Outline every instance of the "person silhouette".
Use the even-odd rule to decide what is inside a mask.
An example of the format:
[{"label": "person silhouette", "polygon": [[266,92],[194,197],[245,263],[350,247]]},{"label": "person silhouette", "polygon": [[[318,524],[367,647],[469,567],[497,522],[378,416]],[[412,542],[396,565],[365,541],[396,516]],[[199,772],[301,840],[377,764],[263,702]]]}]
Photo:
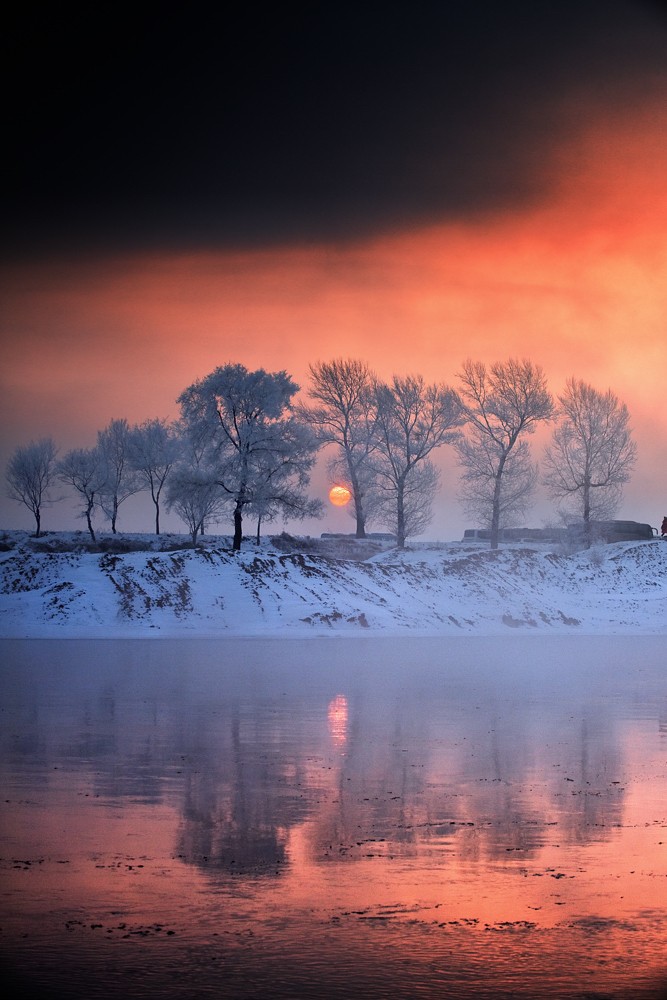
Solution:
[{"label": "person silhouette", "polygon": [[667,514],[663,519],[661,527],[661,536],[664,537],[667,533]]}]

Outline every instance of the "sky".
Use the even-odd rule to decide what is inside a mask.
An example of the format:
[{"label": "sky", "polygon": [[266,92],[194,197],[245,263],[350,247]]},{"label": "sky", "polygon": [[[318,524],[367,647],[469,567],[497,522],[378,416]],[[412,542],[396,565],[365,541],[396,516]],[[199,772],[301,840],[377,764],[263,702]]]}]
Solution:
[{"label": "sky", "polygon": [[[660,4],[647,2],[375,3],[247,8],[245,13],[162,13],[159,22],[137,11],[126,21],[111,7],[105,24],[53,8],[37,18],[15,13],[7,29],[6,129],[11,153],[2,198],[0,341],[0,463],[3,467],[16,446],[50,433],[61,450],[90,445],[109,420],[178,416],[175,400],[186,386],[226,362],[289,372],[306,391],[309,363],[345,356],[365,359],[381,377],[411,373],[455,386],[462,361],[527,357],[542,367],[556,396],[571,375],[616,393],[629,407],[640,456],[618,516],[658,524],[667,510],[665,371],[667,360],[667,15]],[[447,448],[437,458],[443,474],[430,536],[449,539],[471,526],[456,499],[458,470]],[[121,528],[150,531],[149,499],[129,504]],[[0,527],[31,527],[29,512],[2,496]],[[353,530],[347,512],[327,507],[326,518],[297,530]],[[60,503],[45,514],[45,527],[79,528],[70,504]],[[542,492],[528,521],[536,526],[554,519],[553,505]],[[325,498],[329,485],[323,458],[313,477],[313,495]],[[533,437],[535,459],[548,438],[548,427]]]}]

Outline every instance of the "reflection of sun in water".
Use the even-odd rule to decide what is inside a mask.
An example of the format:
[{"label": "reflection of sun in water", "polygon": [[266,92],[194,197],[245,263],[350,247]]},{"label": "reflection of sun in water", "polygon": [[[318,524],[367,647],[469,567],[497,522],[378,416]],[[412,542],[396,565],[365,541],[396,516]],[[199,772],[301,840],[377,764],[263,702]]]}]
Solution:
[{"label": "reflection of sun in water", "polygon": [[335,506],[344,506],[348,504],[351,498],[351,492],[346,486],[336,485],[329,490],[329,501]]},{"label": "reflection of sun in water", "polygon": [[345,745],[347,738],[348,708],[347,698],[343,695],[338,695],[328,704],[328,723],[331,736],[335,745],[340,746]]}]

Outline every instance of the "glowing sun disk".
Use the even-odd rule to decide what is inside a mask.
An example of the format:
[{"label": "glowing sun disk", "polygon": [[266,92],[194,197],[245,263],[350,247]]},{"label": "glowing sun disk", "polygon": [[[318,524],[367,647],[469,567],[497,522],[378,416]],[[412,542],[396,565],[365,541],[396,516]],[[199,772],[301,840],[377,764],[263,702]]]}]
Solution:
[{"label": "glowing sun disk", "polygon": [[332,504],[336,506],[344,506],[348,504],[351,498],[351,491],[344,486],[336,485],[329,490],[329,499]]}]

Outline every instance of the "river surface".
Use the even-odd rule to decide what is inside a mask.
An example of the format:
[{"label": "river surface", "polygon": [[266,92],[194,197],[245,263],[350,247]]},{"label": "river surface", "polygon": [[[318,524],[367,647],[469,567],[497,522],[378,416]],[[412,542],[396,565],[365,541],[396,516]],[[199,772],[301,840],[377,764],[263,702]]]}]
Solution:
[{"label": "river surface", "polygon": [[667,662],[664,637],[410,639],[1,641],[1,753],[0,944],[4,983],[45,998],[347,998],[660,997],[667,986]]}]

